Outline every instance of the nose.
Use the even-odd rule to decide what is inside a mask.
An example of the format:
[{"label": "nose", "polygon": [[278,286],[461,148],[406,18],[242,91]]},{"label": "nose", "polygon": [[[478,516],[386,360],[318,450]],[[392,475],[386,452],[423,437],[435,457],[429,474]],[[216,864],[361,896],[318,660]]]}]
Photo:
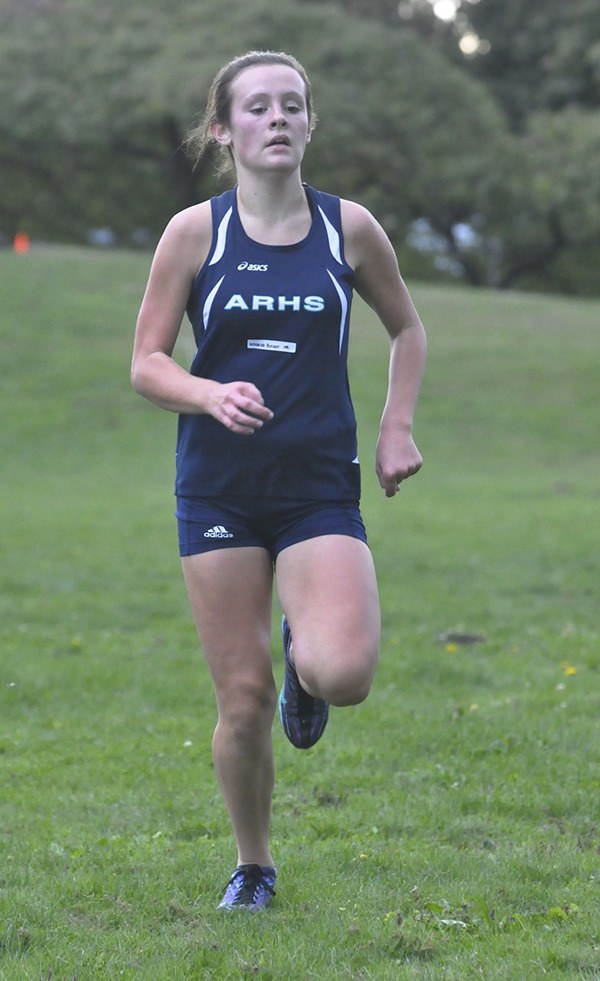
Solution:
[{"label": "nose", "polygon": [[272,117],[269,124],[270,128],[274,129],[287,126],[287,121],[283,112],[280,107],[275,107],[273,110]]}]

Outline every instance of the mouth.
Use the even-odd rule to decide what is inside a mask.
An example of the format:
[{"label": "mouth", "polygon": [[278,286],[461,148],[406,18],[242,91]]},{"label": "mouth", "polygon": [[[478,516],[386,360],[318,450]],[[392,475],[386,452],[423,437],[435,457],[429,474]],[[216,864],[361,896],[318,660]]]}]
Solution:
[{"label": "mouth", "polygon": [[290,144],[289,139],[285,136],[279,136],[271,140],[267,145],[268,147],[281,145],[284,146],[289,146]]}]

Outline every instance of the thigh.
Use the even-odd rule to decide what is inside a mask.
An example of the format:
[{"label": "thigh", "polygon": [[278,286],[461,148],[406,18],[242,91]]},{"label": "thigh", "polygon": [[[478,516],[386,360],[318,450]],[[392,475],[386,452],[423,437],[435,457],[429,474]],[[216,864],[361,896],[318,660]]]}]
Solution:
[{"label": "thigh", "polygon": [[292,545],[281,552],[277,561],[277,587],[281,605],[290,625],[293,641],[293,655],[299,674],[308,680],[326,676],[331,682],[342,677],[369,685],[379,659],[380,637],[380,613],[377,583],[372,557],[366,542],[342,535],[326,535]]},{"label": "thigh", "polygon": [[272,591],[273,575],[270,557],[264,548],[252,547],[248,548],[228,548],[187,556],[182,559],[182,567],[194,618],[203,652],[209,667],[218,696],[232,687],[245,681],[247,685],[272,686],[271,636],[272,616]]},{"label": "thigh", "polygon": [[178,497],[176,514],[178,523],[179,547],[181,557],[227,548],[264,547],[266,543],[258,537],[252,526],[252,518],[246,503],[229,500],[223,501],[211,498],[197,499]]}]

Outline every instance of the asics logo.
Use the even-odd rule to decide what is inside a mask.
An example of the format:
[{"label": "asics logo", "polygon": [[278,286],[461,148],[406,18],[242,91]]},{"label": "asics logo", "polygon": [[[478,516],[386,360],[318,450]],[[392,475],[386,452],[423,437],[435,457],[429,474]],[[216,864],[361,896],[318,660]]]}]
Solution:
[{"label": "asics logo", "polygon": [[246,270],[252,272],[264,272],[268,270],[268,264],[252,264],[245,261],[239,263],[237,267],[238,271],[242,271]]},{"label": "asics logo", "polygon": [[214,526],[204,533],[204,537],[217,539],[234,538],[233,534],[228,532],[226,528],[222,526]]}]

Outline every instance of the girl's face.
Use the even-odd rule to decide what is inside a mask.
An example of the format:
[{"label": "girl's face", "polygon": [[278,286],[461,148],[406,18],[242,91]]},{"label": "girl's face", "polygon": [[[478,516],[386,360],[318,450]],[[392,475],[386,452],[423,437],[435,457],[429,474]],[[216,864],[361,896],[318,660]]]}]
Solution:
[{"label": "girl's face", "polygon": [[310,130],[304,82],[295,70],[283,64],[254,65],[241,71],[231,84],[230,120],[227,124],[214,123],[211,129],[212,135],[220,144],[231,149],[237,170],[243,169],[257,171],[292,171],[300,166],[310,134]]}]

